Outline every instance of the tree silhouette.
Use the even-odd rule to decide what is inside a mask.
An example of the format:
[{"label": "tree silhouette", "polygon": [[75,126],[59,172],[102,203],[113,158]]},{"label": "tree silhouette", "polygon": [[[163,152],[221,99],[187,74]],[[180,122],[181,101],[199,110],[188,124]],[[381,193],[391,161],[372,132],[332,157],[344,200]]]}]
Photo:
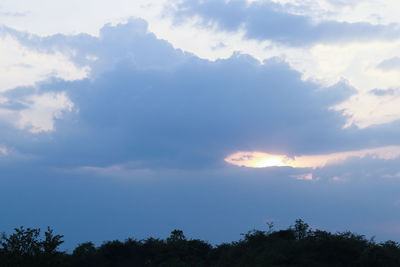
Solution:
[{"label": "tree silhouette", "polygon": [[0,242],[2,247],[3,261],[5,266],[55,266],[64,254],[57,251],[58,247],[63,243],[62,239],[63,235],[54,235],[50,226],[44,234],[45,238],[41,240],[40,233],[40,229],[30,228],[25,229],[22,225],[20,228],[15,228],[14,233],[9,236],[3,233]]},{"label": "tree silhouette", "polygon": [[61,239],[65,236],[61,235],[54,235],[53,233],[54,231],[49,226],[47,230],[45,233],[45,238],[41,243],[42,248],[44,253],[48,255],[53,255],[57,253],[57,249],[64,241]]},{"label": "tree silhouette", "polygon": [[167,238],[167,242],[171,243],[172,242],[177,242],[186,240],[186,238],[183,233],[183,231],[175,229],[175,230],[172,231],[170,237]]},{"label": "tree silhouette", "polygon": [[0,260],[0,266],[18,266],[25,267],[48,266],[84,267],[143,266],[332,266],[395,267],[400,266],[400,248],[398,242],[390,241],[376,243],[373,239],[367,240],[364,236],[349,232],[332,233],[320,230],[312,230],[303,220],[297,219],[294,225],[282,230],[273,230],[273,224],[269,222],[267,230],[251,230],[241,240],[213,246],[202,240],[186,238],[181,230],[173,230],[167,239],[151,238],[140,240],[129,238],[124,241],[108,241],[97,247],[91,242],[81,244],[74,249],[72,255],[57,251],[62,242],[63,235],[55,235],[52,229],[48,228],[41,240],[39,229],[18,227],[10,236],[3,234],[1,239]]},{"label": "tree silhouette", "polygon": [[25,229],[21,226],[20,228],[15,228],[15,233],[14,233],[8,237],[3,233],[1,244],[5,253],[12,255],[16,257],[26,257],[35,256],[40,254],[41,248],[41,243],[39,239],[40,229],[33,229],[29,228]]},{"label": "tree silhouette", "polygon": [[309,228],[309,227],[310,226],[301,219],[297,219],[295,222],[294,230],[295,238],[298,240],[304,239],[307,236]]}]

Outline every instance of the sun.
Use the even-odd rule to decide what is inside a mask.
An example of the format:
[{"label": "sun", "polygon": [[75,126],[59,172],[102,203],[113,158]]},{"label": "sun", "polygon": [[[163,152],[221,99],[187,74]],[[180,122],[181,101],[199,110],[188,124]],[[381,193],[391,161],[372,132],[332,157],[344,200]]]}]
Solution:
[{"label": "sun", "polygon": [[301,155],[291,157],[283,155],[272,154],[254,151],[239,151],[229,155],[224,159],[227,163],[238,166],[245,167],[255,168],[278,167],[309,168],[321,168],[327,165],[340,164],[351,158],[363,158],[368,156],[386,160],[394,159],[400,157],[400,146],[387,146],[385,147],[378,147],[376,148],[339,152],[327,154]]},{"label": "sun", "polygon": [[279,166],[283,166],[283,162],[281,157],[277,156],[270,156],[259,160],[254,161],[253,164],[256,167],[262,168],[267,167]]},{"label": "sun", "polygon": [[292,166],[292,160],[284,155],[279,155],[271,154],[260,152],[237,152],[232,154],[225,158],[225,162],[238,166],[257,168],[273,167],[278,166],[280,167],[285,166]]}]

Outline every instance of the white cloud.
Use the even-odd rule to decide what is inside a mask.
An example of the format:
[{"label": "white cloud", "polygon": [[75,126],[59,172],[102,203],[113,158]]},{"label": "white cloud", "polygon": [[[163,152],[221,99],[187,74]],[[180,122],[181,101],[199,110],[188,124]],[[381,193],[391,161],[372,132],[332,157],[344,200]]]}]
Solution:
[{"label": "white cloud", "polygon": [[349,116],[349,118],[344,126],[344,127],[348,127],[352,125],[356,125],[360,128],[365,128],[374,125],[389,123],[400,119],[400,95],[390,95],[377,96],[370,93],[360,93],[350,98],[349,100],[334,107],[335,110],[342,111],[344,115]]},{"label": "white cloud", "polygon": [[[9,91],[21,86],[34,86],[38,82],[46,80],[50,78],[56,78],[68,81],[79,80],[87,77],[90,70],[89,66],[80,67],[73,63],[68,56],[56,51],[51,53],[44,53],[36,51],[21,44],[14,38],[5,33],[0,39],[0,92],[4,92]],[[0,104],[4,105],[0,109],[0,119],[8,122],[20,129],[28,129],[30,132],[35,133],[54,130],[54,119],[61,118],[62,112],[72,110],[73,104],[66,95],[65,93],[56,93],[32,94],[18,99],[11,98],[0,94]],[[21,104],[27,108],[20,110],[8,109],[7,104],[10,102]]]},{"label": "white cloud", "polygon": [[26,109],[18,110],[0,109],[0,119],[7,121],[20,129],[27,129],[32,133],[37,133],[50,131],[54,130],[55,119],[59,119],[62,118],[63,112],[68,112],[72,111],[74,105],[64,92],[59,93],[47,93],[39,95],[29,95],[19,102],[27,107]]},{"label": "white cloud", "polygon": [[293,68],[303,73],[303,80],[311,80],[325,86],[330,86],[344,80],[359,92],[346,101],[332,108],[343,112],[349,119],[345,126],[355,125],[360,128],[365,128],[374,125],[389,123],[400,119],[400,95],[394,95],[378,96],[370,93],[371,90],[376,89],[387,90],[400,87],[400,79],[399,70],[395,69],[390,71],[386,71],[379,68],[379,64],[386,59],[395,56],[400,55],[400,41],[353,43],[348,44],[326,45],[318,44],[308,49],[282,49],[282,53],[285,53],[286,59]]},{"label": "white cloud", "polygon": [[22,0],[17,1],[13,0],[2,0],[1,4],[4,10],[11,10],[15,12],[27,13],[25,16],[15,17],[8,17],[2,18],[2,23],[19,30],[26,31],[41,35],[50,35],[58,33],[71,34],[84,33],[88,33],[92,35],[98,35],[100,28],[107,23],[119,23],[132,16],[141,17],[148,20],[154,19],[161,14],[164,4],[172,1],[162,0],[137,0],[133,1],[129,0],[117,0],[113,1],[99,0],[89,0],[83,1],[75,0],[63,1],[41,0],[34,1]]},{"label": "white cloud", "polygon": [[87,67],[78,67],[65,55],[59,52],[55,52],[50,54],[42,53],[33,50],[20,44],[17,40],[9,35],[5,35],[2,39],[0,36],[0,93],[21,86],[33,86],[36,82],[45,80],[51,77],[55,77],[69,81],[86,78],[91,68]]},{"label": "white cloud", "polygon": [[[293,7],[287,9],[290,13],[310,16],[314,21],[324,21],[331,20],[343,22],[365,22],[373,24],[387,24],[400,22],[397,10],[398,11],[400,7],[400,3],[395,0],[370,0],[366,1],[360,0],[321,0],[317,1],[309,0],[272,0],[273,2],[285,5],[289,4]],[[251,2],[261,2],[265,0],[254,0]]]},{"label": "white cloud", "polygon": [[54,130],[54,120],[61,118],[64,111],[72,111],[73,104],[64,92],[62,93],[48,93],[41,95],[34,95],[27,98],[28,101],[32,103],[28,109],[23,110],[19,112],[20,119],[17,123],[17,126],[22,129],[29,128],[32,133],[36,133],[44,131],[50,131]]}]

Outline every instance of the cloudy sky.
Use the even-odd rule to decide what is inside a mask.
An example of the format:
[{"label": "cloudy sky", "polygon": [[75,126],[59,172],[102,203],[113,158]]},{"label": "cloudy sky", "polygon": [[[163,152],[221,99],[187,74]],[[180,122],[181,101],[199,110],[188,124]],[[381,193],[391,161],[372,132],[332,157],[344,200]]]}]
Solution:
[{"label": "cloudy sky", "polygon": [[301,217],[314,228],[336,231],[351,230],[381,240],[400,240],[400,34],[399,2],[394,0],[343,1],[339,0],[215,0],[211,1],[177,0],[52,1],[2,0],[0,7],[0,231],[8,232],[20,225],[45,228],[48,224],[65,236],[66,248],[71,248],[82,242],[90,240],[96,243],[110,239],[165,237],[175,228],[182,229],[189,237],[205,239],[213,243],[240,239],[240,234],[254,228],[265,229],[267,222],[273,221],[278,228],[286,227]]}]

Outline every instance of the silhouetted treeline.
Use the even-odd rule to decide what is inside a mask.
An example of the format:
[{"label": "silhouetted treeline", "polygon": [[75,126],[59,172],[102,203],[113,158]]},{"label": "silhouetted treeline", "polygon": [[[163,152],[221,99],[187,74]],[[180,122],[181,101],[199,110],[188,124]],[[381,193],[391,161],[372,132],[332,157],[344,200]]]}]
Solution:
[{"label": "silhouetted treeline", "polygon": [[16,228],[14,233],[8,236],[3,234],[1,238],[0,261],[0,266],[75,266],[79,267],[126,266],[386,266],[400,266],[400,248],[398,243],[391,241],[377,243],[362,236],[350,232],[334,233],[318,230],[311,230],[308,225],[301,220],[296,220],[296,224],[284,230],[274,231],[272,224],[267,231],[255,230],[248,232],[240,241],[213,246],[204,241],[196,239],[188,240],[180,230],[174,230],[167,239],[149,238],[145,240],[128,239],[123,242],[119,241],[108,241],[97,247],[91,242],[81,244],[73,250],[72,254],[58,251],[58,247],[63,243],[61,235],[55,235],[49,227],[42,237],[39,229],[22,228]]}]

